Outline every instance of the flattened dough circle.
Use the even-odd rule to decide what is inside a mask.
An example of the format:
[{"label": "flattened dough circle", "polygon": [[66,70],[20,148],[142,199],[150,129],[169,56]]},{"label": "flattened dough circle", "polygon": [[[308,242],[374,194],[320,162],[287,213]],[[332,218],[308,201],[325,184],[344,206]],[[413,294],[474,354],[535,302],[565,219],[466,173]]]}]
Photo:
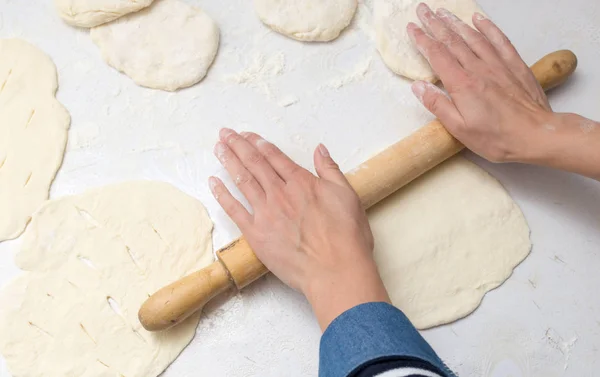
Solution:
[{"label": "flattened dough circle", "polygon": [[358,0],[254,0],[255,9],[261,21],[277,32],[297,40],[326,42],[335,39],[349,25],[356,11]]},{"label": "flattened dough circle", "polygon": [[376,241],[375,256],[382,278],[394,305],[403,310],[417,328],[424,329],[452,322],[466,316],[476,309],[486,293],[502,284],[512,273],[513,269],[527,257],[531,248],[529,227],[520,209],[497,180],[476,165],[461,157],[456,157],[444,163],[379,204],[368,213]]},{"label": "flattened dough circle", "polygon": [[126,14],[138,11],[150,5],[153,0],[55,0],[55,5],[60,16],[65,22],[74,26],[88,28],[94,27],[114,20]]},{"label": "flattened dough circle", "polygon": [[426,3],[433,9],[446,8],[472,27],[472,15],[476,12],[482,12],[475,0],[376,0],[374,6],[374,15],[377,47],[384,62],[392,71],[399,75],[415,80],[422,80],[434,82],[438,79],[428,62],[413,45],[406,29],[409,22],[421,25],[416,13],[417,6],[422,2]]},{"label": "flattened dough circle", "polygon": [[0,39],[0,213],[0,241],[18,237],[24,230],[32,214],[47,198],[51,184],[62,162],[70,123],[70,116],[66,109],[56,100],[55,95],[58,86],[56,68],[49,57],[31,44],[19,39]]},{"label": "flattened dough circle", "polygon": [[110,65],[133,79],[139,85],[151,88],[172,91],[193,85],[204,78],[216,55],[219,44],[219,29],[215,22],[202,10],[179,0],[157,0],[153,5],[139,12],[122,17],[115,21],[91,29],[91,38],[100,49],[104,60]]},{"label": "flattened dough circle", "polygon": [[18,266],[27,271],[0,292],[0,349],[13,376],[48,377],[78,376],[85,377],[107,376],[152,377],[159,375],[178,355],[194,336],[199,314],[195,315],[177,327],[161,333],[151,333],[144,330],[137,317],[139,306],[155,291],[195,270],[205,267],[213,261],[211,235],[212,223],[201,203],[168,184],[160,182],[140,181],[109,186],[73,196],[47,202],[36,213],[24,236],[22,247],[16,258]]}]

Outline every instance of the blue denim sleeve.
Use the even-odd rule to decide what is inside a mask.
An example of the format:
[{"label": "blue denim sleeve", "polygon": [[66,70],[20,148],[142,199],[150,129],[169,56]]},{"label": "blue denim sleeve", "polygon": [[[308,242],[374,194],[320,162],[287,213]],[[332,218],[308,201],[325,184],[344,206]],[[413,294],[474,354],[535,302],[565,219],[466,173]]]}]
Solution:
[{"label": "blue denim sleeve", "polygon": [[335,319],[326,330],[321,339],[320,348],[320,356],[319,377],[347,377],[372,364],[392,359],[406,360],[408,363],[415,362],[444,377],[455,377],[454,373],[448,368],[400,310],[387,303],[378,302],[362,304],[348,310]]}]

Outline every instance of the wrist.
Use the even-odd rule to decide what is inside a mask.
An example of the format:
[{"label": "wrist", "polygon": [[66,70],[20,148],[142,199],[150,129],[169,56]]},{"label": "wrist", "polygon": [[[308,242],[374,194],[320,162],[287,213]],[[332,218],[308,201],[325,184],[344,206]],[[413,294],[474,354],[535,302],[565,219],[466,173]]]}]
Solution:
[{"label": "wrist", "polygon": [[600,180],[600,123],[595,122],[576,114],[566,113],[551,113],[545,118],[531,142],[531,153],[525,155],[520,162],[551,167],[576,173]]},{"label": "wrist", "polygon": [[304,291],[304,293],[312,307],[323,332],[333,320],[346,311],[358,305],[370,302],[385,302],[390,303],[390,298],[380,277],[375,263],[371,260],[367,263],[363,263],[354,268],[344,267],[337,271],[328,271],[321,275],[312,278]]},{"label": "wrist", "polygon": [[558,115],[552,111],[544,110],[541,109],[529,114],[529,119],[519,126],[522,131],[516,135],[512,143],[516,147],[508,154],[505,162],[513,162],[533,164],[539,164],[547,158],[548,154],[548,150],[549,138],[557,128],[557,123],[559,122]]}]

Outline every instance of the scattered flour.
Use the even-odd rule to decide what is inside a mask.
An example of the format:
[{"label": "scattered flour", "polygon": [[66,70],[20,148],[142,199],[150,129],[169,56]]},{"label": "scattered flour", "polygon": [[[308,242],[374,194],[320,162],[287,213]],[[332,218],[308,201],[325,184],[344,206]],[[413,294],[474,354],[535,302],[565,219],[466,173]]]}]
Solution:
[{"label": "scattered flour", "polygon": [[243,70],[235,74],[225,75],[224,77],[225,81],[243,85],[254,85],[262,83],[271,78],[281,75],[285,69],[285,55],[281,52],[268,57],[259,52],[254,55],[252,63]]},{"label": "scattered flour", "polygon": [[281,107],[287,107],[291,106],[295,104],[299,101],[298,97],[297,97],[293,95],[289,95],[285,96],[278,101],[278,105]]},{"label": "scattered flour", "polygon": [[328,82],[326,86],[335,89],[339,89],[351,83],[357,82],[363,80],[366,76],[371,67],[373,57],[369,56],[362,61],[356,64],[353,70],[339,77],[333,79]]},{"label": "scattered flour", "polygon": [[363,0],[358,2],[359,3],[355,17],[354,24],[372,41],[376,41],[376,36],[374,24],[373,11],[373,0]]},{"label": "scattered flour", "polygon": [[241,85],[258,89],[270,100],[274,100],[275,96],[269,84],[270,79],[282,75],[286,68],[285,55],[281,52],[277,53],[268,57],[259,52],[255,53],[251,64],[240,72],[224,76],[224,81]]},{"label": "scattered flour", "polygon": [[552,132],[556,130],[556,127],[554,125],[548,124],[544,124],[543,127],[545,130],[550,131]]}]

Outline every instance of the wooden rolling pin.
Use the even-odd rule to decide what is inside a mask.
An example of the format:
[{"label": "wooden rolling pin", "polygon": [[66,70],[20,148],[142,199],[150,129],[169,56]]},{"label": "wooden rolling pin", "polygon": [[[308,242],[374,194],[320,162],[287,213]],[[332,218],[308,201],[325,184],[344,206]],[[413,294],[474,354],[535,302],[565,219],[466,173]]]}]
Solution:
[{"label": "wooden rolling pin", "polygon": [[[261,263],[244,238],[241,237],[217,252],[218,260],[206,268],[191,274],[159,290],[144,303],[139,312],[139,320],[148,331],[157,331],[167,329],[181,322],[200,309],[211,299],[232,287],[242,289],[267,273],[268,269]],[[349,181],[359,196],[364,207],[368,208],[380,201],[434,167],[461,151],[465,147],[449,134],[438,120],[434,120],[408,137],[393,145],[347,174]],[[535,76],[545,90],[551,89],[565,82],[575,70],[577,65],[577,57],[570,51],[564,50],[549,54],[532,66]]]}]

